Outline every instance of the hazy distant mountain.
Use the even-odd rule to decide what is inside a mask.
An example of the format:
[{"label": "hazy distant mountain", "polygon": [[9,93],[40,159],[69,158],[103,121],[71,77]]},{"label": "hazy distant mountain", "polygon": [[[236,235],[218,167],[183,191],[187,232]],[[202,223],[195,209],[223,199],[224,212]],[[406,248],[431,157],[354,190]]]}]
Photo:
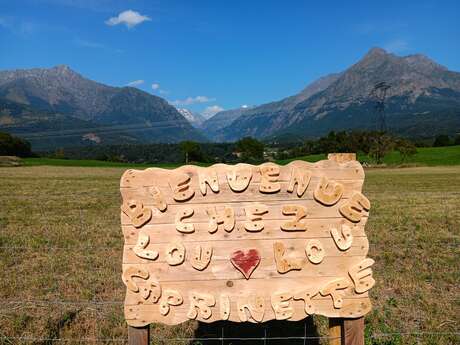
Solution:
[{"label": "hazy distant mountain", "polygon": [[236,119],[244,114],[252,108],[247,106],[235,109],[222,111],[217,113],[213,116],[208,119],[201,125],[201,129],[206,133],[208,137],[212,138],[217,141],[223,140],[225,136],[221,131],[224,128],[228,126]]},{"label": "hazy distant mountain", "polygon": [[[69,127],[80,140],[71,140],[72,144],[78,142],[87,143],[86,138],[93,138],[92,143],[105,143],[106,135],[100,135],[101,140],[95,139],[94,135],[82,126],[75,126],[76,123],[86,123],[95,131],[95,135],[101,131],[108,132],[113,139],[118,138],[118,143],[125,143],[127,137],[130,141],[141,142],[174,142],[186,139],[204,140],[204,138],[176,109],[163,99],[132,87],[111,87],[85,78],[63,65],[47,69],[38,68],[26,70],[0,71],[0,99],[3,100],[4,107],[0,109],[1,113],[0,122],[0,131],[4,130],[25,135],[34,135],[35,128],[22,116],[5,115],[10,111],[4,106],[8,103],[10,108],[14,104],[26,106],[27,112],[34,114],[34,118],[40,118],[40,126],[41,133],[53,129],[55,138],[59,131],[51,114],[59,115],[62,129]],[[47,133],[42,133],[43,138]]]},{"label": "hazy distant mountain", "polygon": [[178,112],[186,119],[190,122],[190,124],[196,128],[200,128],[204,121],[206,120],[204,116],[199,113],[193,112],[191,110],[184,108],[177,108]]},{"label": "hazy distant mountain", "polygon": [[234,140],[246,136],[252,136],[260,138],[277,136],[291,133],[296,136],[313,137],[322,135],[331,130],[360,129],[377,129],[377,121],[374,108],[375,102],[368,96],[376,83],[384,81],[391,86],[387,94],[387,124],[390,130],[413,136],[430,136],[440,132],[453,133],[460,131],[460,73],[451,71],[422,55],[413,55],[401,57],[389,53],[379,48],[373,48],[357,63],[341,73],[327,76],[316,81],[297,95],[278,101],[255,107],[219,130],[213,139],[222,140]]}]

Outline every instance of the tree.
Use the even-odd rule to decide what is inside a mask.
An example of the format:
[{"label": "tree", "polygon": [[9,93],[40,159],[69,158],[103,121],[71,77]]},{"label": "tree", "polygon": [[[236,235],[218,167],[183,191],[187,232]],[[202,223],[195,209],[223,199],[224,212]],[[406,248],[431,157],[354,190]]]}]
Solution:
[{"label": "tree", "polygon": [[448,146],[452,144],[450,139],[448,135],[437,135],[432,146],[437,147]]},{"label": "tree", "polygon": [[384,132],[373,132],[371,139],[369,154],[375,161],[377,164],[381,164],[385,155],[393,150],[395,145],[395,141],[393,137],[389,135]]},{"label": "tree", "polygon": [[191,161],[198,161],[202,160],[202,156],[201,147],[199,143],[192,141],[184,141],[180,143],[180,148],[183,154],[185,154],[185,163],[188,164],[190,160]]},{"label": "tree", "polygon": [[417,153],[417,149],[415,145],[410,141],[405,139],[398,139],[396,143],[396,149],[400,154],[403,162],[404,162],[411,156],[412,156]]},{"label": "tree", "polygon": [[454,141],[454,145],[460,145],[460,135],[457,135]]},{"label": "tree", "polygon": [[11,156],[28,157],[32,155],[31,148],[31,144],[27,141],[21,138],[5,133],[0,132],[0,156],[3,155]]},{"label": "tree", "polygon": [[242,161],[249,162],[255,162],[263,160],[264,148],[264,144],[253,138],[249,137],[246,137],[236,142],[236,151],[240,153]]}]

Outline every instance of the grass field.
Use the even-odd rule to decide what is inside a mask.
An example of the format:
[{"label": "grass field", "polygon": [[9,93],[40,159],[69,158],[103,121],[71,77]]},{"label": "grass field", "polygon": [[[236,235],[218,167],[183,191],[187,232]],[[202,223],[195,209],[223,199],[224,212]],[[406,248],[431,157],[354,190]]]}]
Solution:
[{"label": "grass field", "polygon": [[[119,339],[127,336],[122,310],[125,288],[121,281],[121,260],[123,241],[119,220],[119,179],[125,168],[27,166],[16,168],[0,168],[0,344],[52,344],[57,343],[46,339],[62,338],[69,339],[65,344],[80,343],[71,339],[105,339],[106,344],[120,344]],[[447,167],[426,167],[399,169],[372,169],[367,172],[364,192],[372,202],[371,216],[366,229],[371,244],[369,256],[375,259],[374,274],[377,283],[370,294],[375,308],[366,318],[366,344],[460,344],[460,336],[445,333],[459,332],[460,282],[460,166]],[[154,326],[154,334],[164,338],[220,334],[221,329],[215,325],[206,327],[193,322],[176,327]],[[304,334],[303,323],[282,323],[278,326],[280,334]],[[320,335],[325,335],[326,319],[315,316],[314,323]],[[227,336],[231,334],[241,335],[244,330],[234,325],[224,331]],[[168,344],[172,342],[157,340],[154,344]],[[290,341],[285,344],[303,344],[303,341]],[[398,335],[421,331],[420,335]],[[97,343],[91,340],[80,344]],[[32,337],[40,340],[28,341]],[[281,342],[269,341],[273,345]],[[263,344],[255,341],[249,344]]]},{"label": "grass field", "polygon": [[[404,165],[429,166],[460,165],[460,146],[452,146],[448,147],[437,147],[419,148],[415,155],[403,160],[398,152],[390,152],[384,159],[384,164],[389,166]],[[62,159],[40,158],[25,158],[23,161],[25,166],[41,166],[45,165],[52,166],[60,166],[101,167],[133,167],[142,168],[152,166],[151,164],[139,164],[101,161],[95,160],[76,160]],[[297,159],[311,162],[315,162],[327,158],[325,154],[316,154],[312,155],[299,157],[293,159],[279,160],[276,162],[283,165]],[[173,168],[181,164],[163,163],[154,165],[158,167]],[[372,161],[368,156],[360,154],[357,158],[362,162],[366,162],[371,163]],[[202,163],[201,165],[210,165]]]}]

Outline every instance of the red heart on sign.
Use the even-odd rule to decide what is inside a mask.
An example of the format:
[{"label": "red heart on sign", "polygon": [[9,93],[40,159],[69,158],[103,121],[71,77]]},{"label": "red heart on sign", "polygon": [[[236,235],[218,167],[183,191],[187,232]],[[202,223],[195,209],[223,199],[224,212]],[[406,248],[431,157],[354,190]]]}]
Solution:
[{"label": "red heart on sign", "polygon": [[255,249],[248,249],[245,254],[242,250],[238,250],[233,253],[231,257],[231,262],[243,275],[248,280],[252,273],[260,262],[260,256],[259,252]]}]

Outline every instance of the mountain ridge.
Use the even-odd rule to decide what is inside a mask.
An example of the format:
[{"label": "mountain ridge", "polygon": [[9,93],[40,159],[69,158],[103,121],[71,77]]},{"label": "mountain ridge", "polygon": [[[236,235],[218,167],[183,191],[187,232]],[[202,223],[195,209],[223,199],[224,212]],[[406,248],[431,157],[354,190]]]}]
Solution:
[{"label": "mountain ridge", "polygon": [[[120,137],[121,144],[127,136],[135,142],[143,143],[163,141],[168,142],[175,142],[188,139],[206,141],[205,137],[199,132],[172,106],[166,100],[133,87],[121,87],[109,86],[86,78],[65,65],[59,65],[51,68],[20,69],[9,71],[0,71],[0,99],[22,105],[27,106],[29,114],[32,109],[36,109],[36,115],[52,113],[61,115],[62,121],[76,119],[92,123],[96,129],[102,126],[119,126]],[[9,127],[1,126],[0,130],[8,130],[12,132],[24,132],[20,121],[16,121],[13,126],[10,122]],[[41,128],[46,129],[46,116],[42,116],[41,123]],[[0,109],[4,118],[9,109]],[[50,123],[48,128],[55,129],[55,125]],[[122,125],[126,130],[122,131]]]},{"label": "mountain ridge", "polygon": [[[329,130],[354,129],[376,129],[375,102],[369,95],[376,83],[384,81],[391,85],[387,99],[387,115],[390,120],[390,129],[398,133],[416,135],[427,135],[426,131],[420,129],[413,132],[408,124],[412,114],[422,111],[437,111],[438,117],[445,113],[449,115],[449,122],[453,127],[451,131],[460,130],[460,73],[449,70],[423,55],[417,54],[400,57],[379,48],[372,48],[363,58],[344,71],[337,74],[323,88],[313,92],[292,107],[281,106],[297,95],[275,102],[280,108],[274,108],[270,102],[255,108],[251,112],[237,118],[229,125],[221,129],[217,138],[218,140],[233,141],[245,136],[252,136],[258,138],[276,137],[290,132],[296,135],[301,134],[307,137],[316,137],[326,134]],[[437,125],[439,118],[433,118],[429,123],[434,132],[445,130],[445,126]],[[405,123],[405,128],[400,127],[398,122]],[[451,116],[458,113],[458,118]],[[418,127],[414,121],[414,128]]]}]

